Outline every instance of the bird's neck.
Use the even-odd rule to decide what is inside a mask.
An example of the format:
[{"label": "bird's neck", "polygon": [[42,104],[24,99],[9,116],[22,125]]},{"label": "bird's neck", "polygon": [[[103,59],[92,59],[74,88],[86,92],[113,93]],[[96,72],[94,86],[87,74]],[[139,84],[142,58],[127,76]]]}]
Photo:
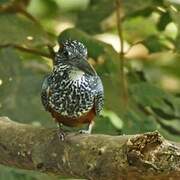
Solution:
[{"label": "bird's neck", "polygon": [[82,71],[78,69],[73,68],[75,69],[71,69],[69,72],[69,76],[70,80],[74,81],[81,80],[85,73]]}]

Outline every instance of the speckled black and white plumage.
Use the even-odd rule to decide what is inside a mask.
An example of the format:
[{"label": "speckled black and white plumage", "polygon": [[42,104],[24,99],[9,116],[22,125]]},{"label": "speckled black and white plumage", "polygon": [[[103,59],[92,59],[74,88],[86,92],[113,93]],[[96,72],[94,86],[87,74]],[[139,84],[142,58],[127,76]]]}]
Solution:
[{"label": "speckled black and white plumage", "polygon": [[54,63],[53,71],[45,78],[43,83],[42,88],[41,96],[42,102],[46,110],[50,108],[64,116],[75,118],[81,117],[91,110],[94,106],[95,108],[96,116],[100,113],[103,107],[104,99],[104,95],[102,83],[99,77],[95,72],[85,71],[81,68],[81,64],[77,64],[87,60],[87,50],[83,44],[77,41],[67,41],[62,44],[62,47],[56,55]]}]

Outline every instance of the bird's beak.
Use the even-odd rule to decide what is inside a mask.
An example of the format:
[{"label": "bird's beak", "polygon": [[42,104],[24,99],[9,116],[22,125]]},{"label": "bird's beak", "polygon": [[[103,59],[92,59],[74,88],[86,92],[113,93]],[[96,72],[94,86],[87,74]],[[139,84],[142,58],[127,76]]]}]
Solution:
[{"label": "bird's beak", "polygon": [[90,65],[86,59],[81,58],[81,60],[80,58],[78,62],[77,60],[75,65],[74,63],[74,66],[86,73],[93,76],[96,75],[96,72],[94,68]]}]

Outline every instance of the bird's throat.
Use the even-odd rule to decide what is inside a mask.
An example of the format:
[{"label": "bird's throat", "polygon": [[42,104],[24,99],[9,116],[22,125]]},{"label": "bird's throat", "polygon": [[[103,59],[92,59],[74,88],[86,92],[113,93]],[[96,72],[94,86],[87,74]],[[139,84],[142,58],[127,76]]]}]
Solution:
[{"label": "bird's throat", "polygon": [[72,81],[76,81],[81,80],[85,73],[83,71],[76,69],[72,69],[69,73],[69,77]]}]

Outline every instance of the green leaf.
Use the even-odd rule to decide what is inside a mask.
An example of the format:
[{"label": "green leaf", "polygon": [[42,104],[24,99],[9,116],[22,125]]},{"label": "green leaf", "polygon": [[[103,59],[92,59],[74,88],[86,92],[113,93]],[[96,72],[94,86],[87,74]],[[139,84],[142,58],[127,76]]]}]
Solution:
[{"label": "green leaf", "polygon": [[130,89],[131,95],[137,104],[145,108],[149,108],[158,116],[162,119],[165,120],[171,120],[180,119],[180,117],[177,110],[176,111],[177,107],[176,99],[174,96],[151,84],[146,82],[142,82],[144,83],[136,83],[132,85],[131,85]]},{"label": "green leaf", "polygon": [[104,110],[102,114],[104,117],[108,117],[113,125],[117,128],[115,129],[122,129],[123,125],[123,123],[121,119],[117,116],[117,114],[112,111],[106,110]]},{"label": "green leaf", "polygon": [[161,31],[165,30],[166,27],[168,23],[169,23],[173,20],[172,19],[169,12],[167,11],[164,13],[165,12],[161,13],[161,16],[157,24],[157,27],[159,31]]},{"label": "green leaf", "polygon": [[59,178],[57,177],[53,177],[55,176],[48,175],[41,173],[33,171],[24,170],[16,168],[7,167],[7,166],[0,165],[0,171],[1,171],[0,175],[0,179],[2,180],[6,179],[11,180],[43,180],[41,179],[46,180],[50,180],[48,179],[55,180],[59,180]]},{"label": "green leaf", "polygon": [[175,43],[175,47],[177,52],[180,52],[179,50],[180,48],[180,20],[179,22],[180,16],[180,8],[179,3],[177,6],[177,4],[172,2],[170,5],[172,6],[170,7],[175,7],[170,9],[169,10],[171,17],[176,25],[178,29],[178,32]]},{"label": "green leaf", "polygon": [[28,12],[29,12],[36,17],[41,18],[47,18],[49,23],[50,19],[51,20],[50,18],[54,18],[59,14],[57,14],[59,10],[58,7],[57,3],[55,1],[51,0],[31,0],[30,5],[28,7]]},{"label": "green leaf", "polygon": [[123,26],[124,31],[124,35],[127,41],[131,43],[137,42],[147,38],[149,36],[158,34],[158,33],[154,19],[150,17],[143,17],[139,16],[141,17],[136,17],[125,20]]},{"label": "green leaf", "polygon": [[0,14],[0,20],[1,24],[0,29],[0,45],[5,45],[10,44],[21,45],[27,47],[43,47],[51,43],[48,38],[46,33],[45,33],[41,27],[34,22],[24,17],[13,14]]},{"label": "green leaf", "polygon": [[10,2],[12,0],[0,0],[0,5]]},{"label": "green leaf", "polygon": [[[107,116],[103,116],[103,117],[96,118],[95,125],[95,127],[93,129],[93,133],[99,133],[104,134],[117,135],[121,134],[121,128],[119,128],[119,124],[121,124],[121,121],[118,122],[118,120],[116,123],[112,123],[111,118]],[[116,118],[119,120],[119,117]]]},{"label": "green leaf", "polygon": [[[115,18],[116,4],[115,0],[110,1],[108,0],[100,0],[102,1],[91,0],[88,7],[83,11],[81,11],[78,15],[77,22],[76,24],[78,28],[82,30],[91,34],[96,34],[102,32],[106,29],[103,25],[102,22],[107,20],[107,19],[111,17],[111,23],[114,25],[110,25],[116,28],[116,20]],[[126,1],[122,1],[123,17],[124,21],[125,20],[132,17],[139,16],[149,16],[155,9],[157,5],[161,5],[163,4],[163,0],[157,0],[159,1],[153,0],[148,0],[145,2],[142,0],[136,0],[135,4],[134,1],[130,0],[124,0]]]},{"label": "green leaf", "polygon": [[142,133],[144,132],[157,130],[158,126],[158,125],[154,118],[146,115],[143,111],[141,111],[135,102],[131,99],[129,103],[128,107],[123,117],[124,121],[124,124],[122,132],[125,134],[131,134]]},{"label": "green leaf", "polygon": [[129,85],[129,103],[126,111],[122,119],[124,119],[124,125],[122,131],[123,133],[127,134],[144,132],[156,130],[158,129],[163,134],[167,137],[171,139],[178,139],[180,138],[176,135],[180,133],[180,129],[178,128],[180,124],[179,119],[179,115],[178,104],[180,101],[177,102],[177,99],[172,95],[155,86],[148,82],[137,82]]},{"label": "green leaf", "polygon": [[89,4],[90,0],[75,0],[77,1],[71,0],[66,1],[52,0],[55,1],[57,3],[60,8],[61,11],[65,12],[70,11],[70,12],[75,11],[82,10],[86,9],[87,5]]},{"label": "green leaf", "polygon": [[136,83],[131,85],[130,87],[130,91],[135,100],[140,104],[144,105],[142,106],[147,106],[157,108],[165,108],[166,110],[166,112],[171,111],[172,111],[172,109],[164,100],[171,102],[173,101],[173,97],[172,95],[167,93],[161,89],[147,82],[143,82],[141,83]]},{"label": "green leaf", "polygon": [[[146,0],[146,2],[145,2],[142,0],[138,0],[135,2],[131,0],[125,0],[127,1],[123,1],[123,5],[125,10],[125,16],[133,16],[131,17],[138,15],[143,15],[145,12],[143,10],[147,11],[148,15],[149,13],[149,8],[148,10],[149,6],[152,10],[152,6],[153,7],[157,5],[157,1],[151,0]],[[162,2],[162,0],[159,0],[158,3],[159,4],[163,3]],[[142,12],[142,14],[138,13],[141,12]]]},{"label": "green leaf", "polygon": [[88,8],[83,11],[79,13],[78,17],[77,24],[76,24],[78,28],[82,29],[84,31],[92,34],[101,32],[102,30],[100,22],[104,20],[107,17],[113,12],[115,6],[114,5],[114,0],[113,1],[105,0],[98,1],[94,0],[91,0],[89,4]]},{"label": "green leaf", "polygon": [[156,35],[152,35],[148,37],[143,41],[143,43],[148,49],[151,53],[158,52],[165,50],[166,50],[168,49],[165,44],[165,39],[163,39],[159,37]]},{"label": "green leaf", "polygon": [[[0,51],[0,78],[1,82],[0,89],[0,116],[7,116],[15,120],[27,123],[36,122],[43,124],[43,125],[48,124],[54,124],[51,121],[52,118],[50,117],[49,113],[45,112],[40,99],[41,86],[44,76],[48,73],[37,66],[31,66],[32,61],[24,61],[23,58],[18,56],[14,50],[7,48],[9,49],[4,49]],[[47,65],[42,60],[38,62],[40,65],[47,67]]]}]

